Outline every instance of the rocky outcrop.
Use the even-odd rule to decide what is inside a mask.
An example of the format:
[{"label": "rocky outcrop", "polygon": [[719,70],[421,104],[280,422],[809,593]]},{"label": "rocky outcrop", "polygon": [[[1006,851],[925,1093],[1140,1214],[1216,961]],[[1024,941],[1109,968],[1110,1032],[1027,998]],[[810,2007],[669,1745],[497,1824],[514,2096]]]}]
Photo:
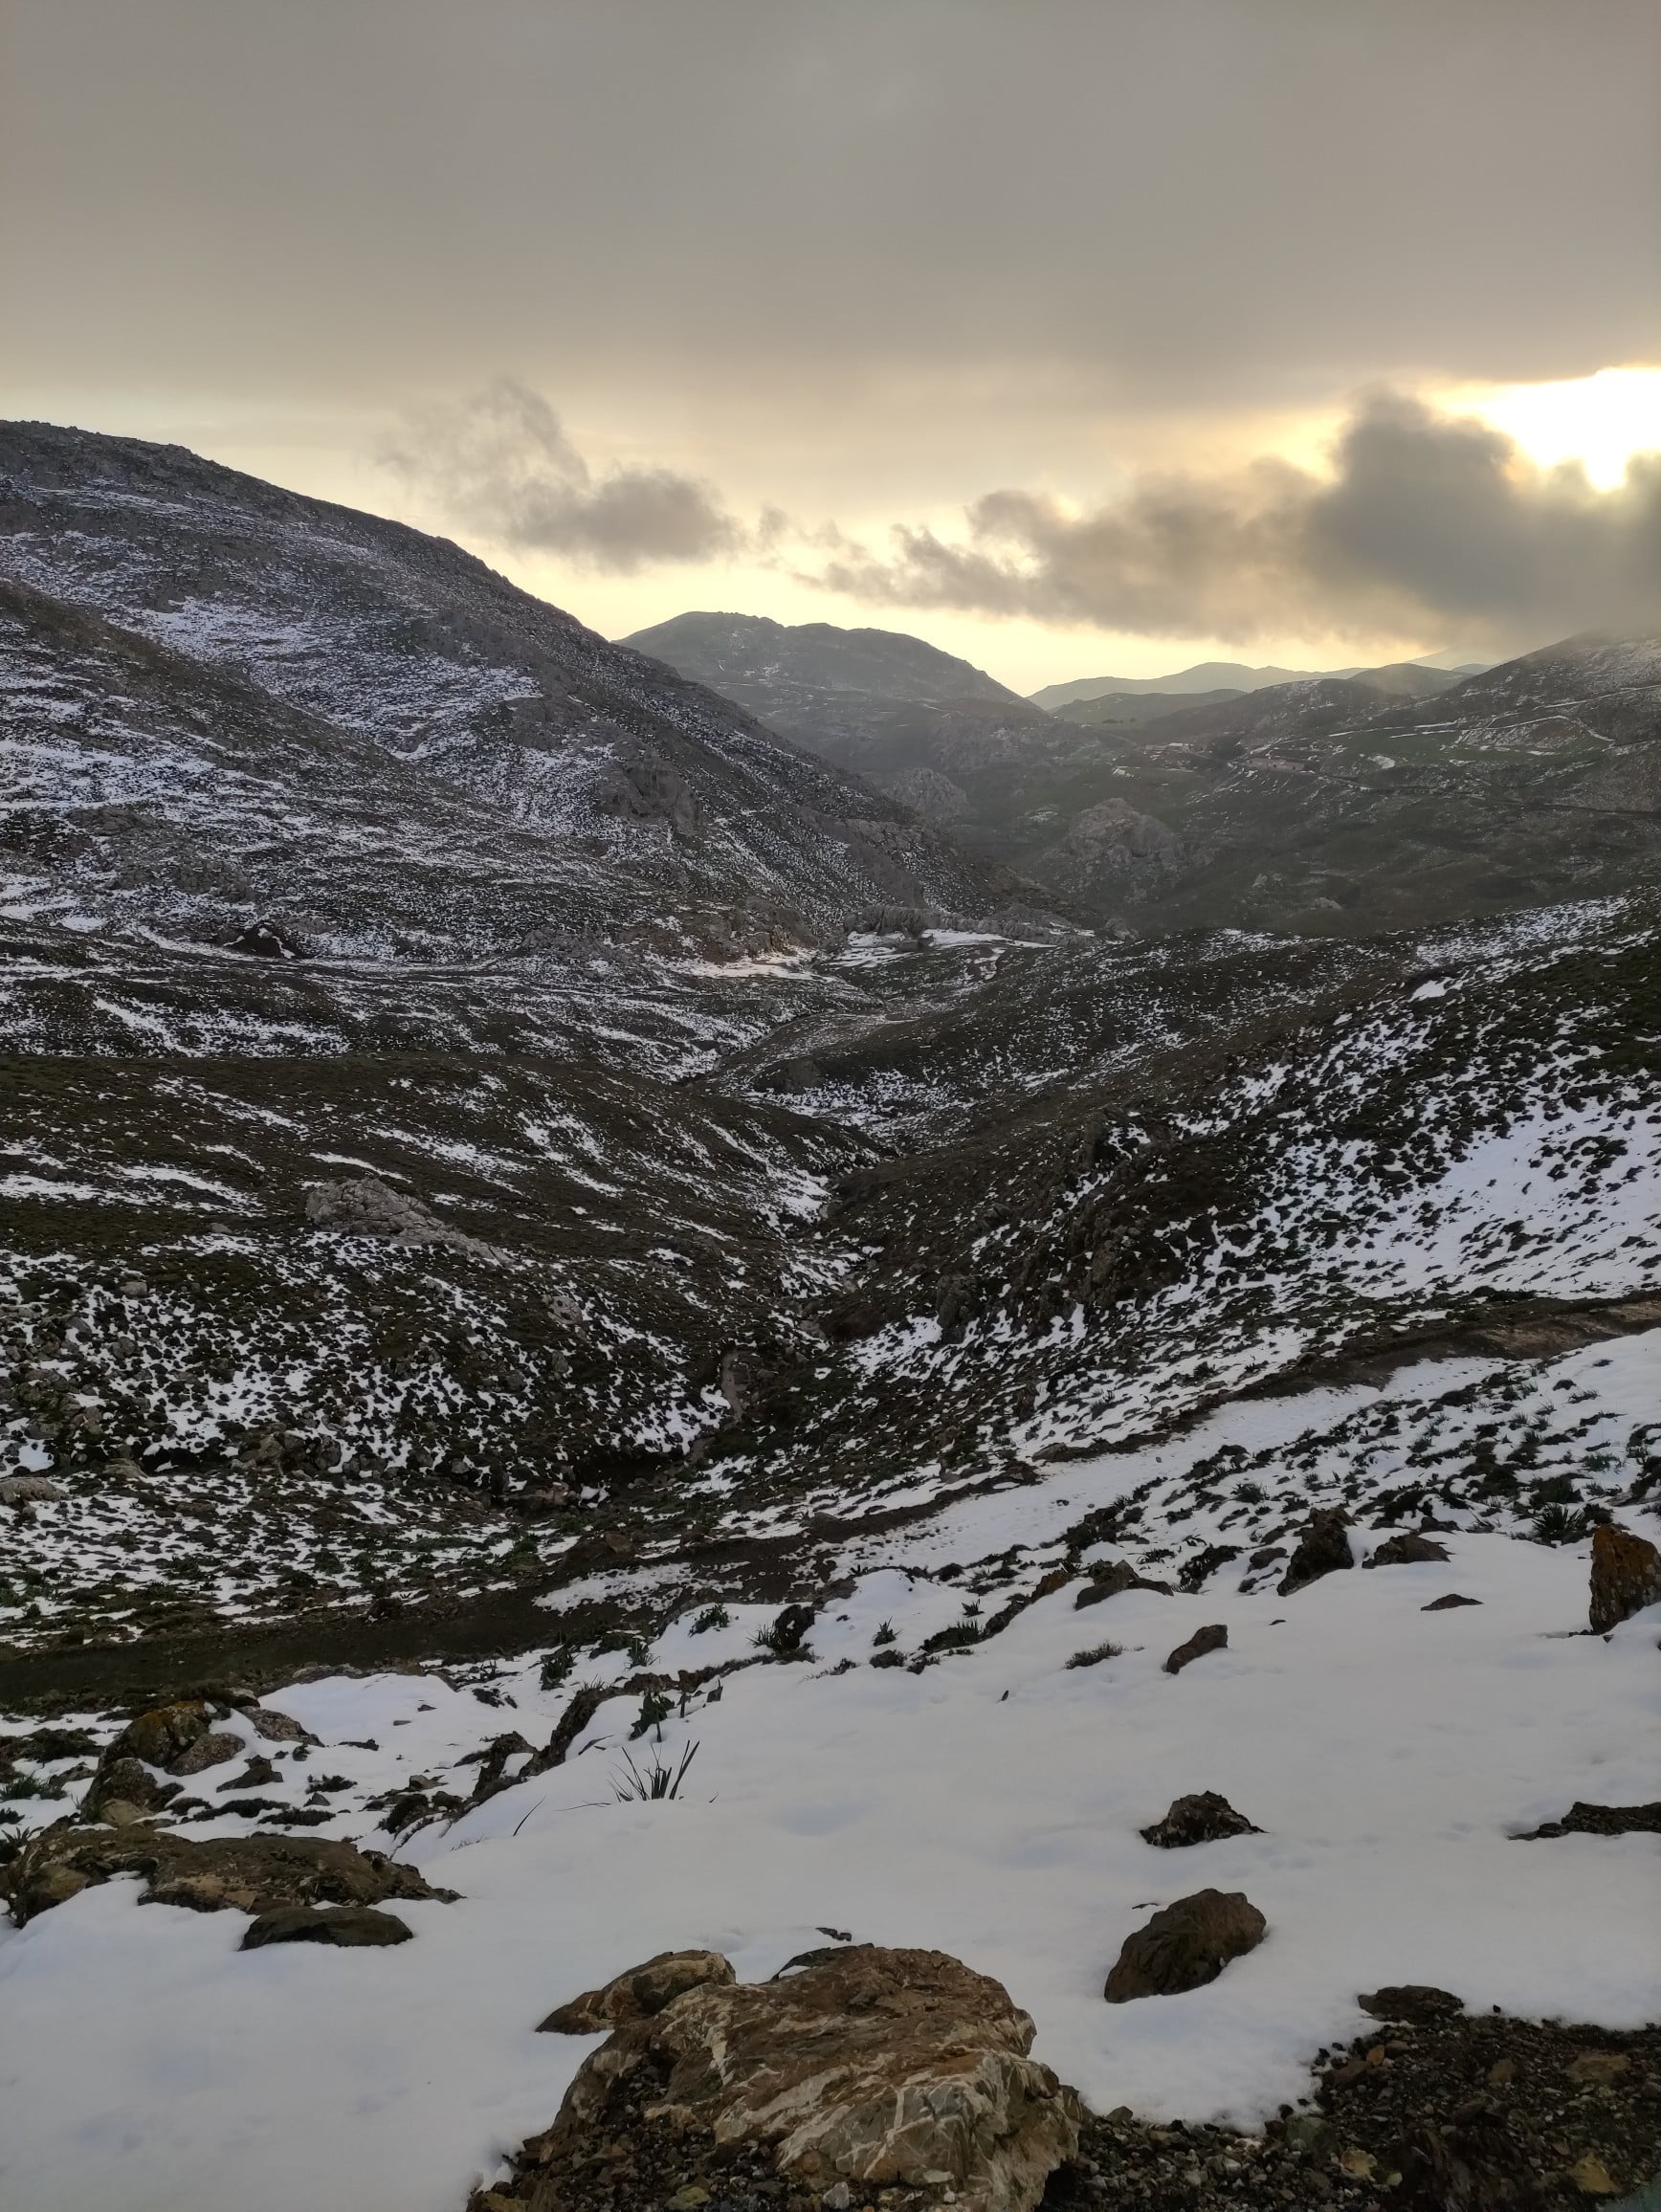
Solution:
[{"label": "rocky outcrop", "polygon": [[757,2141],[774,2146],[778,2171],[807,2190],[848,2202],[850,2188],[897,2186],[924,2191],[938,2202],[950,2191],[962,2212],[1032,2212],[1051,2171],[1072,2154],[1080,2116],[1075,2097],[1029,2056],[1034,2026],[1000,1984],[939,1952],[858,1945],[808,1955],[774,1981],[753,1986],[708,1980],[683,1991],[655,2015],[622,2025],[579,2069],[547,2143],[545,2171],[530,2200],[535,2212],[553,2212],[571,2201],[564,2177],[584,2142],[607,2139],[644,2076],[655,2084],[645,2116],[722,2145]]},{"label": "rocky outcrop", "polygon": [[1140,1831],[1146,1842],[1162,1848],[1187,1847],[1204,1843],[1262,1832],[1218,1793],[1207,1791],[1181,1797],[1174,1801],[1163,1820]]},{"label": "rocky outcrop", "polygon": [[1322,1508],[1313,1514],[1300,1534],[1286,1572],[1277,1587],[1279,1595],[1289,1595],[1334,1571],[1347,1570],[1355,1565],[1348,1537],[1348,1518],[1340,1507]]},{"label": "rocky outcrop", "polygon": [[707,1984],[731,1985],[736,1979],[732,1966],[720,1953],[695,1950],[675,1953],[662,1953],[614,1978],[604,1986],[586,1992],[557,2008],[539,2024],[539,2032],[588,2034],[653,2018],[685,1991]]},{"label": "rocky outcrop", "polygon": [[1661,1601],[1661,1549],[1615,1523],[1605,1523],[1593,1532],[1590,1576],[1589,1623],[1594,1632],[1606,1633],[1627,1618]]},{"label": "rocky outcrop", "polygon": [[144,1884],[140,1900],[205,1911],[234,1909],[260,1914],[290,1907],[379,1905],[388,1899],[453,1901],[457,1893],[429,1885],[415,1869],[339,1840],[253,1834],[194,1843],[173,1832],[138,1822],[117,1829],[81,1827],[67,1820],[36,1834],[4,1871],[12,1918],[20,1925],[82,1890],[122,1875],[138,1874]]},{"label": "rocky outcrop", "polygon": [[1257,1947],[1267,1931],[1265,1917],[1243,1893],[1206,1889],[1179,1900],[1155,1914],[1145,1927],[1127,1937],[1103,1988],[1108,2002],[1121,2002],[1155,1995],[1179,1994],[1212,1982],[1231,1960]]}]

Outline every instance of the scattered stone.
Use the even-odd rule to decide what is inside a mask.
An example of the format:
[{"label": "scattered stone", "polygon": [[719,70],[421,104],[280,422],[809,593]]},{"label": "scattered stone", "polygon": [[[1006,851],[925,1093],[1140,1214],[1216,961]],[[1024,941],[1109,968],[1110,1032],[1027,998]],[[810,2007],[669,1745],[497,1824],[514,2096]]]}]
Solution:
[{"label": "scattered stone", "polygon": [[288,1714],[261,1705],[246,1708],[242,1714],[262,1740],[316,1743],[319,1739]]},{"label": "scattered stone", "polygon": [[1354,1567],[1348,1534],[1348,1517],[1340,1507],[1316,1510],[1300,1533],[1284,1576],[1277,1586],[1278,1595],[1287,1596],[1332,1572]]},{"label": "scattered stone", "polygon": [[1184,1796],[1174,1801],[1162,1821],[1140,1830],[1145,1842],[1163,1848],[1186,1847],[1204,1843],[1262,1832],[1217,1793],[1208,1791]]},{"label": "scattered stone", "polygon": [[1569,1832],[1612,1836],[1633,1833],[1661,1833],[1661,1801],[1629,1806],[1606,1806],[1577,1800],[1562,1819],[1543,1825],[1519,1840],[1553,1838]]},{"label": "scattered stone", "polygon": [[1182,1993],[1214,1981],[1229,1962],[1257,1947],[1267,1931],[1264,1915],[1241,1893],[1207,1889],[1179,1900],[1155,1914],[1145,1927],[1127,1937],[1103,1989],[1106,2001],[1118,2003],[1147,1996]]},{"label": "scattered stone", "polygon": [[12,1475],[0,1478],[0,1504],[64,1501],[69,1493],[57,1483],[46,1477],[34,1475]]},{"label": "scattered stone", "polygon": [[557,2008],[539,2024],[538,2032],[591,2034],[653,2017],[684,1991],[709,1983],[730,1986],[737,1979],[727,1958],[710,1951],[695,1950],[675,1953],[662,1953]]},{"label": "scattered stone", "polygon": [[1613,1522],[1600,1525],[1593,1532],[1591,1555],[1589,1622],[1593,1631],[1606,1634],[1625,1619],[1661,1601],[1661,1551],[1653,1544]]},{"label": "scattered stone", "polygon": [[1357,2003],[1363,2012],[1377,2019],[1425,2025],[1454,2018],[1464,2012],[1464,2002],[1453,1994],[1433,1985],[1386,1985],[1372,1993],[1358,1996]]},{"label": "scattered stone", "polygon": [[188,1777],[237,1759],[244,1754],[246,1747],[242,1738],[228,1732],[210,1732],[199,1736],[169,1763],[168,1772],[181,1777]]},{"label": "scattered stone", "polygon": [[1482,1602],[1458,1593],[1448,1593],[1420,1608],[1424,1612],[1435,1612],[1479,1605]]},{"label": "scattered stone", "polygon": [[255,1754],[251,1757],[241,1773],[215,1785],[219,1791],[258,1789],[269,1786],[279,1780],[275,1763],[263,1755]]},{"label": "scattered stone", "polygon": [[1196,1659],[1227,1648],[1229,1637],[1227,1626],[1219,1624],[1202,1627],[1170,1653],[1163,1663],[1163,1671],[1175,1675]]},{"label": "scattered stone", "polygon": [[341,1841],[280,1835],[225,1837],[198,1842],[146,1824],[136,1814],[134,1822],[117,1829],[88,1828],[64,1820],[36,1834],[0,1876],[7,1884],[12,1918],[20,1925],[62,1899],[52,1891],[60,1879],[51,1869],[63,1869],[82,1877],[78,1887],[136,1873],[145,1882],[140,1902],[174,1904],[204,1911],[229,1909],[258,1913],[290,1905],[370,1905],[395,1899],[453,1901],[457,1892],[432,1886],[412,1868]]},{"label": "scattered stone", "polygon": [[113,1822],[117,1806],[126,1806],[141,1816],[161,1811],[180,1791],[179,1783],[159,1783],[146,1765],[137,1758],[113,1756],[114,1746],[102,1756],[80,1806],[80,1815],[86,1821]]},{"label": "scattered stone", "polygon": [[398,1916],[366,1906],[320,1907],[302,1905],[277,1908],[257,1914],[246,1931],[239,1948],[246,1951],[287,1942],[317,1942],[342,1947],[385,1946],[410,1940],[413,1932]]},{"label": "scattered stone", "polygon": [[1381,1544],[1362,1563],[1367,1568],[1405,1563],[1447,1563],[1451,1558],[1448,1549],[1431,1538],[1414,1532],[1405,1532]]},{"label": "scattered stone", "polygon": [[[1033,2212],[1050,2173],[1075,2148],[1080,2114],[1075,2097],[1029,2056],[1034,2027],[999,1984],[939,1952],[857,1946],[832,1950],[786,1979],[759,1985],[703,1983],[686,1990],[653,2017],[626,2024],[584,2062],[539,2153],[528,2201],[536,2212],[592,2201],[575,2178],[604,2146],[629,2143],[619,2131],[636,2111],[647,2123],[665,2122],[690,2145],[770,2146],[774,2172],[817,2201],[844,2186],[849,2203],[868,2202],[871,2190],[925,2192],[910,2202],[939,2203],[949,2191],[961,2212]],[[656,2191],[635,2201],[662,2204]]]}]

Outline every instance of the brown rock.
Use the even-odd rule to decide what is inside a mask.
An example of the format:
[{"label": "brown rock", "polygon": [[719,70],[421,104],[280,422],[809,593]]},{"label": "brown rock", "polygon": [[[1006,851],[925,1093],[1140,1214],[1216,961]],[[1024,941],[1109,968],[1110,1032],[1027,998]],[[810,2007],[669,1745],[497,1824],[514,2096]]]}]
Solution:
[{"label": "brown rock", "polygon": [[291,1715],[277,1710],[261,1706],[247,1708],[243,1715],[253,1727],[256,1735],[263,1740],[317,1742],[317,1738]]},{"label": "brown rock", "polygon": [[1185,1847],[1207,1842],[1262,1831],[1234,1809],[1222,1795],[1209,1791],[1184,1796],[1174,1801],[1162,1821],[1140,1831],[1146,1842],[1162,1848]]},{"label": "brown rock", "polygon": [[200,1702],[180,1700],[154,1708],[131,1721],[108,1749],[107,1758],[129,1756],[153,1766],[168,1767],[196,1740],[208,1734],[210,1724],[207,1707]]},{"label": "brown rock", "polygon": [[1120,2002],[1146,1996],[1182,1993],[1213,1981],[1230,1960],[1257,1947],[1266,1933],[1266,1918],[1243,1894],[1207,1889],[1179,1900],[1155,1914],[1146,1927],[1127,1937],[1103,1990],[1108,2002]]},{"label": "brown rock", "polygon": [[[812,2194],[895,2185],[954,2191],[961,2212],[1032,2212],[1050,2173],[1077,2146],[1078,2100],[1029,2056],[1034,2027],[999,1984],[938,1952],[858,1946],[838,1949],[777,1981],[760,1985],[701,1984],[684,1992],[654,2017],[626,2024],[586,2060],[570,2087],[552,2135],[555,2142],[606,2135],[612,2097],[640,2068],[654,2069],[663,2087],[647,2115],[730,2144],[752,2140],[775,2145],[779,2171]],[[531,2212],[554,2212],[569,2201],[550,2178],[531,2197]]]},{"label": "brown rock", "polygon": [[1074,1599],[1075,1609],[1091,1606],[1131,1589],[1150,1590],[1165,1595],[1171,1595],[1171,1585],[1141,1577],[1125,1561],[1118,1561],[1093,1572],[1091,1578]]},{"label": "brown rock", "polygon": [[1201,1627],[1187,1640],[1173,1650],[1163,1663],[1163,1670],[1173,1676],[1197,1658],[1228,1647],[1228,1626],[1219,1624]]},{"label": "brown rock", "polygon": [[1358,2006],[1370,2017],[1425,2025],[1454,2018],[1465,2010],[1463,2001],[1451,1993],[1431,1985],[1387,1985],[1372,1993],[1357,1996]]},{"label": "brown rock", "polygon": [[1340,1508],[1322,1508],[1314,1513],[1300,1533],[1286,1572],[1277,1587],[1279,1595],[1289,1595],[1334,1571],[1348,1570],[1354,1563],[1348,1537],[1348,1519]]},{"label": "brown rock", "polygon": [[132,1756],[116,1756],[113,1744],[101,1759],[82,1803],[81,1815],[86,1820],[109,1820],[111,1807],[120,1802],[145,1813],[158,1811],[181,1792],[179,1783],[159,1783],[144,1763]]},{"label": "brown rock", "polygon": [[737,1978],[724,1956],[704,1950],[661,1954],[557,2008],[539,2024],[539,2032],[590,2034],[653,2017],[686,1990],[706,1984],[731,1985]]},{"label": "brown rock", "polygon": [[1449,1562],[1450,1555],[1446,1547],[1418,1533],[1406,1532],[1389,1539],[1376,1549],[1362,1563],[1367,1568],[1403,1563]]},{"label": "brown rock", "polygon": [[398,1916],[369,1907],[356,1906],[322,1908],[302,1905],[282,1907],[260,1913],[250,1924],[238,1948],[247,1951],[277,1943],[315,1942],[343,1947],[388,1946],[411,1939],[412,1932]]},{"label": "brown rock", "polygon": [[168,1771],[175,1776],[188,1777],[242,1757],[246,1748],[241,1738],[227,1732],[210,1732],[198,1737],[169,1763]]},{"label": "brown rock", "polygon": [[1661,1553],[1655,1545],[1614,1523],[1602,1524],[1594,1531],[1591,1555],[1589,1622],[1594,1632],[1605,1633],[1631,1615],[1661,1601]]}]

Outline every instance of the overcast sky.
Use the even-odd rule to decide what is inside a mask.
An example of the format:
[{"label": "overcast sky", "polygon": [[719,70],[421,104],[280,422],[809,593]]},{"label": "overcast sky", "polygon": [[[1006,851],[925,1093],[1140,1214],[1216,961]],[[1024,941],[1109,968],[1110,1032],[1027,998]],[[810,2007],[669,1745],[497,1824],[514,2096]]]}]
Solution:
[{"label": "overcast sky", "polygon": [[[1498,650],[1652,610],[1661,541],[1661,474],[1543,474],[1528,455],[1661,443],[1661,372],[1528,402],[1513,389],[1661,365],[1661,9],[1641,0],[6,0],[0,156],[5,410],[177,440],[284,482],[443,528],[611,634],[698,605],[915,629],[1019,684],[1228,656],[1321,666],[1394,651]],[[1495,422],[1557,426],[1519,451]]]}]

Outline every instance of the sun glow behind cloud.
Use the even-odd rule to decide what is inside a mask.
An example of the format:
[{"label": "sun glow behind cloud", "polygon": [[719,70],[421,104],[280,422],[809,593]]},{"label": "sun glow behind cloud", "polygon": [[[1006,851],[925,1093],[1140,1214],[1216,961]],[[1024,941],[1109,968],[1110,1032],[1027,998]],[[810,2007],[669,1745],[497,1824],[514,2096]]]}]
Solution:
[{"label": "sun glow behind cloud", "polygon": [[1584,377],[1561,381],[1458,387],[1436,395],[1438,405],[1447,411],[1473,413],[1513,438],[1526,456],[1542,467],[1579,460],[1594,487],[1610,490],[1624,481],[1628,461],[1638,453],[1661,452],[1661,366],[1631,365],[1606,368]]}]

